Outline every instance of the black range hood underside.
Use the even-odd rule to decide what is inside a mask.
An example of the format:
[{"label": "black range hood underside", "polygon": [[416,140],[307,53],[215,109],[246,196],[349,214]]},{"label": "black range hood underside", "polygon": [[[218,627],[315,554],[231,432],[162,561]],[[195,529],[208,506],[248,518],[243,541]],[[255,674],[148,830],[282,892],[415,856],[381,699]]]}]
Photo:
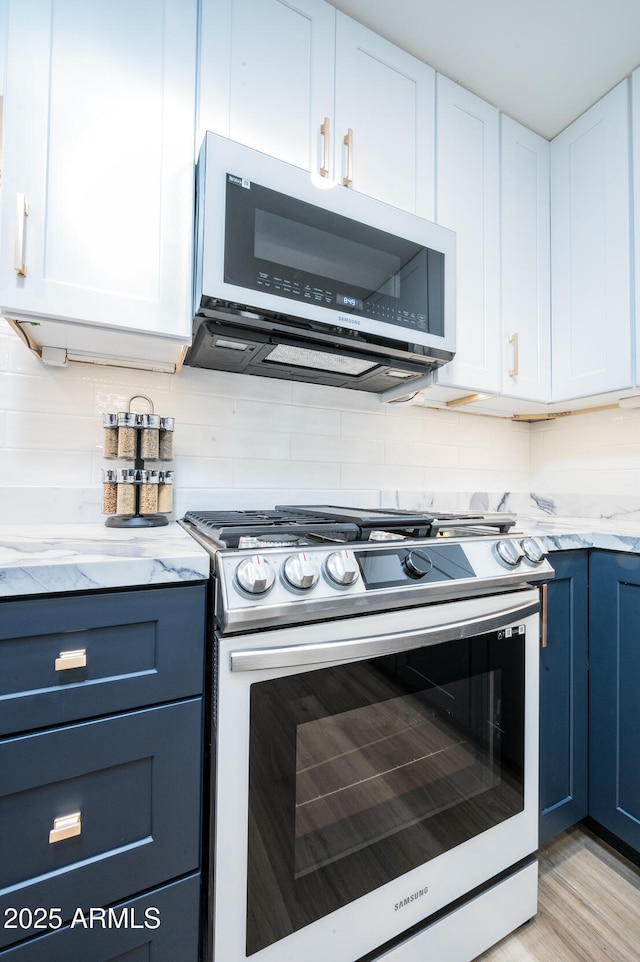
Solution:
[{"label": "black range hood underside", "polygon": [[318,330],[307,324],[298,328],[295,319],[277,319],[230,309],[207,309],[195,318],[193,342],[184,361],[187,366],[320,384],[380,394],[390,388],[423,376],[452,358],[448,352],[429,351],[421,346],[392,343],[338,328]]}]

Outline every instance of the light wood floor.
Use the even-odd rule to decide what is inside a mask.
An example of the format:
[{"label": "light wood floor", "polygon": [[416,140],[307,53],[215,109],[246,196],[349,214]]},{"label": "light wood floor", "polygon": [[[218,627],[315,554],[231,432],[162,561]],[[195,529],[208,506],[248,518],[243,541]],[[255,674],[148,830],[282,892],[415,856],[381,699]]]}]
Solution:
[{"label": "light wood floor", "polygon": [[479,957],[477,962],[600,962],[638,962],[640,958],[640,870],[590,833],[580,828],[574,828],[546,844],[539,853],[540,875],[538,914],[535,918]]}]

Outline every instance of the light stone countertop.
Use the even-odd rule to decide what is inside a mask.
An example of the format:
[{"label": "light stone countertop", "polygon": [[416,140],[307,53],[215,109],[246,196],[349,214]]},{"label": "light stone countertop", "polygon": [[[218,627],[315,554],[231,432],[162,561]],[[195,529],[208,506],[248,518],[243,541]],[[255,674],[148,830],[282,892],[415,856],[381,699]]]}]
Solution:
[{"label": "light stone countertop", "polygon": [[[100,523],[84,523],[0,526],[0,597],[6,597],[199,581],[209,577],[210,557],[183,528],[174,521],[163,527],[126,529],[108,528]],[[549,551],[589,548],[599,548],[640,554],[640,520],[609,519],[548,517],[519,515],[515,531],[539,536]]]},{"label": "light stone countertop", "polygon": [[626,521],[620,517],[613,519],[552,517],[544,518],[519,515],[515,530],[522,531],[528,534],[539,536],[549,551],[594,548],[640,554],[640,523],[636,518]]},{"label": "light stone countertop", "polygon": [[109,528],[100,523],[0,525],[0,597],[12,597],[41,594],[200,581],[209,577],[210,557],[185,530],[174,521],[165,526],[156,528]]}]

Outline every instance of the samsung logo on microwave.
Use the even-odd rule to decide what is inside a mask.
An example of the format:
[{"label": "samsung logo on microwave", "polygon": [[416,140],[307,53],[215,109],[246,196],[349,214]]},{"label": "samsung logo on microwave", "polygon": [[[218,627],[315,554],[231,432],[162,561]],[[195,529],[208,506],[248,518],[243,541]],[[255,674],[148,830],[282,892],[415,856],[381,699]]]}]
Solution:
[{"label": "samsung logo on microwave", "polygon": [[343,323],[352,326],[360,326],[360,319],[356,318],[350,316],[338,315],[338,320]]},{"label": "samsung logo on microwave", "polygon": [[426,895],[429,890],[427,885],[425,887],[411,894],[394,905],[394,911],[397,911]]}]

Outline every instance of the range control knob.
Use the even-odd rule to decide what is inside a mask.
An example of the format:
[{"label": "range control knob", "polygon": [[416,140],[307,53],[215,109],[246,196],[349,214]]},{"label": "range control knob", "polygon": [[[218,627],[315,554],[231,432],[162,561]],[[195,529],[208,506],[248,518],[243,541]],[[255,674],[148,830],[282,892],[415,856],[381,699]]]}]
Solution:
[{"label": "range control knob", "polygon": [[313,588],[318,583],[319,573],[316,563],[306,553],[299,553],[289,556],[286,560],[283,567],[283,573],[286,580],[290,585],[296,588],[306,590]]},{"label": "range control knob", "polygon": [[516,540],[509,539],[498,541],[496,545],[496,551],[501,561],[510,567],[516,567],[521,561],[524,555],[523,550]]},{"label": "range control knob", "polygon": [[241,561],[236,570],[236,578],[240,587],[247,592],[253,594],[262,594],[268,591],[273,585],[275,578],[274,572],[268,561],[258,554]]},{"label": "range control knob", "polygon": [[335,583],[342,586],[346,586],[355,582],[358,578],[359,570],[356,562],[351,552],[347,550],[342,550],[331,553],[326,560],[325,565],[326,572],[330,579]]},{"label": "range control knob", "polygon": [[407,554],[403,562],[406,570],[411,576],[418,579],[426,576],[431,570],[433,566],[431,559],[425,550],[421,549],[415,549]]},{"label": "range control knob", "polygon": [[536,565],[542,563],[548,552],[538,537],[527,537],[520,542],[521,547],[526,558],[530,562]]}]

